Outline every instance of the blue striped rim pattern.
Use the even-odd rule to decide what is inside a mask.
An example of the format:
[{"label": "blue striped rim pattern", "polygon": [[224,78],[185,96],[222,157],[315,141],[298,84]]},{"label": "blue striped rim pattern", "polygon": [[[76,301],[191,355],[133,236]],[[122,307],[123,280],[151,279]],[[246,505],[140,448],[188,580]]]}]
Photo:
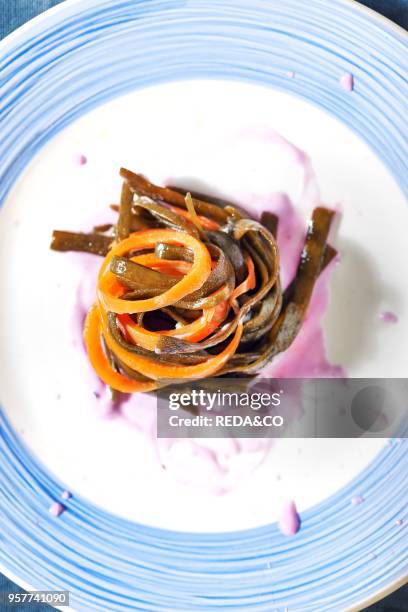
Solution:
[{"label": "blue striped rim pattern", "polygon": [[[71,121],[97,105],[139,87],[177,79],[208,78],[237,79],[289,91],[330,112],[352,128],[375,150],[408,194],[406,106],[408,88],[405,70],[407,44],[404,32],[346,0],[286,0],[145,0],[85,0],[68,2],[1,43],[0,178],[0,202],[4,201],[10,188],[37,151]],[[407,518],[408,456],[405,443],[389,445],[356,480],[331,498],[304,513],[302,530],[295,538],[284,538],[275,525],[242,532],[223,534],[187,534],[154,529],[115,517],[77,497],[68,502],[69,510],[56,520],[49,516],[48,507],[64,488],[23,446],[2,411],[0,481],[3,510],[0,559],[9,570],[37,588],[67,588],[73,592],[73,607],[80,610],[224,610],[266,611],[295,610],[299,612],[346,609],[403,576],[407,569],[407,520],[397,527],[396,520]],[[338,79],[346,71],[355,74],[355,91],[349,95],[339,87]],[[366,501],[353,508],[349,499],[357,489]],[[286,72],[296,70],[297,78],[288,80]]]},{"label": "blue striped rim pattern", "polygon": [[[48,508],[52,500],[60,496],[62,487],[22,446],[6,419],[2,419],[3,437],[1,444],[2,460],[0,471],[5,510],[2,535],[4,546],[1,557],[7,568],[38,588],[66,588],[74,593],[74,608],[87,611],[170,610],[205,611],[218,609],[273,612],[285,609],[300,611],[343,610],[403,574],[407,567],[407,509],[403,510],[408,484],[408,459],[404,443],[395,442],[384,452],[347,488],[302,515],[302,529],[295,538],[283,537],[275,524],[247,531],[222,534],[191,534],[160,530],[132,523],[106,513],[82,499],[74,497],[68,503],[69,510],[57,519],[49,519]],[[360,506],[351,506],[350,500],[356,490],[366,498]],[[402,518],[406,520],[400,527],[395,523]]]}]

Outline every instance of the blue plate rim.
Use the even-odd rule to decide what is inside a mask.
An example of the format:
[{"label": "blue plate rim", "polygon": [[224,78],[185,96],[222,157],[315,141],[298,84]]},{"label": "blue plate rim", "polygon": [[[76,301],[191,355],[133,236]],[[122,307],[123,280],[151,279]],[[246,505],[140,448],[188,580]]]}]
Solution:
[{"label": "blue plate rim", "polygon": [[[52,15],[58,15],[58,13],[76,5],[87,4],[82,0],[66,0],[65,2],[49,9],[29,22],[25,24],[10,34],[0,42],[0,55],[7,46],[13,42],[13,39],[17,40],[23,34],[27,33],[35,26],[48,19]],[[354,0],[337,0],[339,4],[348,5],[368,16],[389,30],[393,30],[400,35],[403,35],[407,40],[407,34],[403,29],[386,18],[367,7],[360,4]],[[408,576],[406,576],[396,579],[394,583],[362,601],[359,605],[367,605],[376,601],[396,588],[408,580]],[[361,609],[357,607],[349,609]]]}]

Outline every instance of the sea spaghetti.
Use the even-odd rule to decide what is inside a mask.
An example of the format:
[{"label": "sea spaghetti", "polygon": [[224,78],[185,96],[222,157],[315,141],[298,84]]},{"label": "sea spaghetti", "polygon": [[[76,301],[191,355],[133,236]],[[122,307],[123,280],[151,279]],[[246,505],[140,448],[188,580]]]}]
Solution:
[{"label": "sea spaghetti", "polygon": [[96,299],[86,318],[84,336],[89,359],[98,376],[113,389],[125,393],[154,390],[171,383],[217,376],[255,375],[268,362],[291,345],[301,327],[317,277],[337,252],[326,243],[334,212],[322,207],[314,209],[295,278],[283,293],[279,275],[279,255],[276,240],[279,219],[272,213],[263,213],[260,222],[250,218],[238,207],[172,188],[156,186],[139,174],[122,168],[123,183],[116,225],[96,226],[91,234],[54,231],[51,248],[60,251],[76,250],[90,252],[103,257],[96,289]]}]

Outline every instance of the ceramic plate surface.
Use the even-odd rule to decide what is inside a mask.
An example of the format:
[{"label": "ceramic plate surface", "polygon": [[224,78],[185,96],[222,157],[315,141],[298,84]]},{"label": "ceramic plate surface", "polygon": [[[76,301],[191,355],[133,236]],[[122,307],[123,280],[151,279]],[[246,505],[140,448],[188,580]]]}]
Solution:
[{"label": "ceramic plate surface", "polygon": [[[408,259],[406,195],[407,191],[404,58],[406,43],[403,32],[374,14],[348,2],[309,2],[306,10],[299,2],[193,2],[67,2],[12,34],[0,47],[3,73],[0,154],[0,241],[2,457],[1,466],[3,525],[2,570],[36,588],[68,588],[75,610],[283,610],[350,609],[402,582],[407,570],[407,455],[405,442],[378,440],[284,440],[277,443],[255,471],[249,468],[263,457],[239,458],[233,469],[231,492],[215,496],[205,474],[195,487],[182,484],[163,470],[151,440],[123,418],[103,418],[81,343],[78,322],[78,276],[85,268],[92,279],[94,258],[51,253],[48,248],[52,228],[84,229],[109,219],[109,204],[116,201],[120,190],[119,167],[125,165],[161,182],[173,182],[245,203],[255,212],[267,208],[272,194],[287,193],[305,221],[315,197],[342,212],[334,239],[342,260],[330,277],[330,301],[322,321],[329,359],[353,377],[405,377],[408,358],[408,288],[401,283],[402,263]],[[302,529],[293,539],[281,535],[276,524],[283,502],[295,498],[302,517]],[[305,193],[304,169],[292,151],[307,152],[319,192]],[[66,487],[75,493],[62,516],[52,519],[47,510]],[[386,324],[378,317],[383,310],[397,313],[398,325]],[[345,91],[340,77],[353,73],[354,91]],[[142,396],[141,409],[155,409],[154,400]],[[350,504],[354,494],[365,498],[361,505]],[[80,153],[87,157],[86,165],[75,163]]]}]

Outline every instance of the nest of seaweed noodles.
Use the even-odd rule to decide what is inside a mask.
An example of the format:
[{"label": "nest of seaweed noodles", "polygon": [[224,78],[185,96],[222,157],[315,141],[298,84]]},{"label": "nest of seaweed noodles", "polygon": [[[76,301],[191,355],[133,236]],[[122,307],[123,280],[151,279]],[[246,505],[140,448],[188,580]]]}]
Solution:
[{"label": "nest of seaweed noodles", "polygon": [[320,206],[313,211],[295,278],[283,293],[279,275],[279,254],[275,238],[279,220],[273,213],[263,212],[259,222],[248,217],[244,211],[225,202],[175,188],[155,186],[141,175],[122,168],[123,184],[119,206],[112,206],[118,213],[116,225],[96,226],[90,234],[54,231],[51,248],[60,251],[86,251],[103,257],[97,285],[97,298],[86,319],[84,333],[89,358],[98,376],[114,390],[126,393],[154,390],[171,383],[225,375],[254,376],[271,360],[289,347],[299,332],[318,276],[337,252],[326,242],[334,212]]}]

